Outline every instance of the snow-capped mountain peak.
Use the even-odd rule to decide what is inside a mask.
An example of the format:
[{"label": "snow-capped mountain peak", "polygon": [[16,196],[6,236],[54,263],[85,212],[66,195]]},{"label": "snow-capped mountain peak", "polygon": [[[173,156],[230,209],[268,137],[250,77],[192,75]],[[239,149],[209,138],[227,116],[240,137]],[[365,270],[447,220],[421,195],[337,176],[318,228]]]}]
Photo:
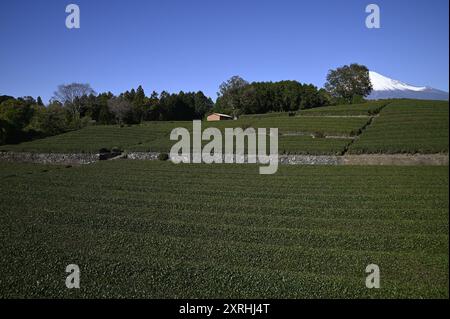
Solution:
[{"label": "snow-capped mountain peak", "polygon": [[424,86],[415,86],[396,80],[387,77],[373,71],[369,71],[369,75],[373,89],[372,93],[368,97],[368,99],[381,99],[404,98],[419,99],[442,100],[449,100],[449,93],[444,91]]},{"label": "snow-capped mountain peak", "polygon": [[387,91],[400,90],[405,91],[403,90],[420,91],[425,91],[428,87],[423,87],[413,86],[400,81],[389,78],[382,75],[378,73],[373,71],[369,71],[369,75],[374,91]]}]

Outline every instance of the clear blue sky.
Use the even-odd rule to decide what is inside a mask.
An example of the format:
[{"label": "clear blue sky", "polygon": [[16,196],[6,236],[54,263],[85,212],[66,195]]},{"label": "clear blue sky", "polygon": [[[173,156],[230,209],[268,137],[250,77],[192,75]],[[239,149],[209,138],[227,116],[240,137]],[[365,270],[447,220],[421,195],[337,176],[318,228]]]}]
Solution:
[{"label": "clear blue sky", "polygon": [[[122,0],[41,0],[9,0],[0,2],[0,94],[42,96],[46,103],[59,83],[88,82],[97,92],[110,91],[118,93],[142,84],[146,92],[166,90],[170,92],[203,90],[205,94],[215,98],[219,84],[233,75],[239,75],[250,81],[262,81],[290,79],[322,86],[327,72],[331,68],[354,62],[361,63],[382,74],[415,85],[427,85],[448,91],[449,45],[449,31],[448,0],[314,0],[307,1],[289,0],[162,0],[154,1]],[[381,29],[366,29],[365,24],[365,5],[375,3],[381,7]],[[65,26],[65,6],[70,3],[79,4],[81,11],[81,28],[69,30]]]}]

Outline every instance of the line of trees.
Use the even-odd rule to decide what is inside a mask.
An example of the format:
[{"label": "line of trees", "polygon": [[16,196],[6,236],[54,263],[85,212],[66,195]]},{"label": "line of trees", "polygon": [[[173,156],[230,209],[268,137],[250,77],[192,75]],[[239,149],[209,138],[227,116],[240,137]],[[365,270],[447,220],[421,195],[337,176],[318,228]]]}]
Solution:
[{"label": "line of trees", "polygon": [[171,94],[164,91],[159,94],[154,91],[147,97],[141,85],[136,90],[134,88],[115,97],[111,92],[103,93],[96,95],[93,93],[75,98],[73,102],[62,99],[56,99],[57,102],[71,110],[76,108],[76,112],[71,113],[73,116],[73,121],[88,117],[90,120],[100,124],[137,124],[144,121],[171,120],[183,120],[202,119],[208,111],[210,112],[214,104],[212,100],[204,95],[202,91],[196,92],[182,92]]},{"label": "line of trees", "polygon": [[219,112],[228,113],[237,116],[241,114],[252,114],[272,112],[285,112],[294,111],[327,105],[331,104],[331,95],[323,89],[319,89],[311,84],[302,84],[296,81],[264,82],[257,82],[249,83],[239,76],[235,76],[219,86],[218,98],[214,109]]},{"label": "line of trees", "polygon": [[[60,130],[57,126],[59,125],[57,118],[60,115],[64,115],[62,108],[57,110],[51,105],[47,108],[44,106],[40,97],[36,100],[31,97],[26,97],[16,98],[5,95],[0,95],[0,143],[14,143],[46,135],[52,135],[60,133],[65,129]],[[45,133],[35,129],[36,126],[46,126]]]},{"label": "line of trees", "polygon": [[142,86],[120,94],[116,96],[109,92],[98,94],[88,84],[74,83],[67,85],[60,85],[47,107],[39,96],[36,100],[32,97],[16,98],[5,95],[0,96],[0,144],[16,143],[31,139],[54,135],[70,130],[78,129],[90,124],[116,124],[123,125],[136,124],[146,121],[155,121],[186,120],[201,119],[212,110],[214,105],[213,101],[201,92],[181,92],[174,94],[170,94],[164,91],[160,94],[154,91],[150,96],[146,96]]}]

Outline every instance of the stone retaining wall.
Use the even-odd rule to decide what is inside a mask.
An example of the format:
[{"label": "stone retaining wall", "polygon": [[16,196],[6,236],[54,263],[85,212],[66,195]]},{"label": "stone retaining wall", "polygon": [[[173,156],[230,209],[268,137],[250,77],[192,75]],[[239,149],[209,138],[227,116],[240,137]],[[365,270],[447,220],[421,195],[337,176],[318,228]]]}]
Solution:
[{"label": "stone retaining wall", "polygon": [[449,165],[449,154],[362,154],[360,155],[346,155],[342,156],[340,160],[342,165],[399,165],[403,166],[412,165]]},{"label": "stone retaining wall", "polygon": [[131,152],[127,153],[127,159],[138,160],[157,160],[158,158],[159,153],[157,152]]},{"label": "stone retaining wall", "polygon": [[279,164],[302,165],[339,165],[340,161],[339,156],[319,155],[321,156],[305,155],[280,155],[279,160]]},{"label": "stone retaining wall", "polygon": [[41,153],[19,152],[0,152],[0,161],[17,162],[37,163],[46,164],[88,164],[96,162],[98,159],[98,154],[91,154],[85,153],[73,154],[51,153]]},{"label": "stone retaining wall", "polygon": [[[322,155],[318,156],[312,155],[279,155],[279,164],[298,165],[403,165],[449,165],[449,154],[362,154],[360,155],[346,155],[342,156],[328,155]],[[14,152],[0,152],[0,161],[37,163],[46,164],[90,164],[99,160],[99,154],[80,153],[76,154],[44,153]],[[147,160],[158,160],[159,153],[155,152],[132,152],[124,153],[114,159]],[[248,159],[246,155],[243,159],[246,163]]]}]

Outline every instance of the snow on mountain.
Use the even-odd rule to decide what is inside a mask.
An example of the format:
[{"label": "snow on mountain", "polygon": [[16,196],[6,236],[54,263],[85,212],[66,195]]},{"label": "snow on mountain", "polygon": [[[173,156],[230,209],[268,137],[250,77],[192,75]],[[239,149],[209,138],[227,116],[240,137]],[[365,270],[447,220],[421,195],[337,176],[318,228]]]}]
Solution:
[{"label": "snow on mountain", "polygon": [[373,89],[372,93],[368,97],[368,99],[376,99],[399,98],[427,99],[438,100],[449,100],[449,93],[429,87],[421,86],[415,86],[407,84],[403,82],[386,77],[374,71],[369,71],[369,74]]},{"label": "snow on mountain", "polygon": [[395,90],[403,90],[422,91],[426,90],[426,87],[418,87],[410,85],[407,84],[400,81],[391,79],[373,71],[369,71],[369,76],[373,86],[374,91]]}]

